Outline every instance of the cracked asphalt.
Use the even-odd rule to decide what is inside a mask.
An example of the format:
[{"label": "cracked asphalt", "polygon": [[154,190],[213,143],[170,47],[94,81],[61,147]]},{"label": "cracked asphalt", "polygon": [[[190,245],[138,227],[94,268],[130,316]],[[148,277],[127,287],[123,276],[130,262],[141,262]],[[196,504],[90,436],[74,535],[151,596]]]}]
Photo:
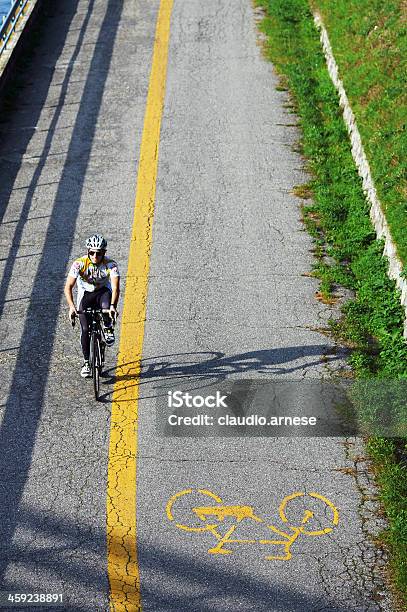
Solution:
[{"label": "cracked asphalt", "polygon": [[[172,15],[166,93],[162,124],[139,404],[137,479],[137,542],[143,609],[154,611],[387,611],[394,610],[385,580],[386,556],[372,541],[383,527],[362,441],[356,438],[161,438],[156,429],[156,400],[163,388],[199,389],[231,379],[317,379],[346,367],[344,350],[324,333],[328,319],[338,312],[315,299],[318,282],[307,275],[313,266],[312,243],[301,222],[300,201],[293,194],[293,187],[307,180],[305,162],[295,149],[300,135],[287,93],[280,90],[272,65],[264,60],[256,27],[257,14],[249,0],[175,0]],[[2,395],[0,411],[0,491],[2,510],[0,529],[1,590],[64,593],[66,610],[109,610],[106,538],[106,490],[111,401],[118,342],[109,353],[101,403],[93,402],[91,384],[79,378],[81,359],[78,337],[67,322],[62,290],[69,263],[83,252],[84,239],[95,230],[105,234],[125,278],[132,222],[137,169],[159,0],[67,0],[62,4],[46,2],[47,13],[29,63],[23,70],[11,107],[0,114],[0,257],[2,272],[0,288]],[[182,531],[166,517],[165,506],[172,495],[187,488],[209,490],[229,505],[246,505],[281,530],[284,526],[277,510],[284,497],[294,492],[316,492],[332,501],[339,511],[339,525],[326,536],[297,538],[289,561],[266,560],[268,545],[234,545],[232,554],[214,555],[206,551],[216,543],[212,534]],[[246,522],[239,525],[238,539],[270,539],[270,529]],[[315,502],[315,525],[325,528],[329,515]],[[187,516],[190,506],[182,501],[179,517]],[[209,500],[203,494],[195,496],[201,506]]]}]

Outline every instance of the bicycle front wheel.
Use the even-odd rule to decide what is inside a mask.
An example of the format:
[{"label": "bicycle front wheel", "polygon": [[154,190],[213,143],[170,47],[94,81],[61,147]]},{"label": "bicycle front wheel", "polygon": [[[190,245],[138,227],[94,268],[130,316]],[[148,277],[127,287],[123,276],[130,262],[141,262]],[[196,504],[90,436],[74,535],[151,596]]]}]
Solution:
[{"label": "bicycle front wheel", "polygon": [[99,395],[100,381],[99,381],[101,365],[100,360],[100,341],[96,333],[93,333],[91,339],[91,348],[90,355],[91,353],[92,371],[93,383],[95,399],[99,401]]}]

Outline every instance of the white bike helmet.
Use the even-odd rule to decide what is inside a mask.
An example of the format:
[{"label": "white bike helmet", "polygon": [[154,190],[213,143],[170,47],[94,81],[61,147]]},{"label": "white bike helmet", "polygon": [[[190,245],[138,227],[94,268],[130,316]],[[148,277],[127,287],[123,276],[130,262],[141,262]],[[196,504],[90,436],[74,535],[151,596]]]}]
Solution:
[{"label": "white bike helmet", "polygon": [[86,245],[87,249],[106,250],[107,246],[107,242],[106,240],[102,235],[98,234],[92,234],[86,241]]}]

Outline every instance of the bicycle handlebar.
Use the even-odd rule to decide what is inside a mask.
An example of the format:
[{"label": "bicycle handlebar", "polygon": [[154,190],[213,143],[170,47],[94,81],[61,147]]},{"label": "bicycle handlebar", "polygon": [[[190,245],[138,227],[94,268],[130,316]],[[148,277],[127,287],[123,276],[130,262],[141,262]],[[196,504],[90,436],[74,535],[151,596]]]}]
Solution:
[{"label": "bicycle handlebar", "polygon": [[[83,310],[77,310],[73,313],[73,317],[71,319],[71,323],[72,327],[75,327],[75,321],[77,316],[81,314],[88,314],[95,313],[110,314],[110,309],[106,309],[94,308],[90,307],[90,308]],[[116,310],[116,316],[111,317],[114,323],[115,324],[117,320],[118,314]]]},{"label": "bicycle handlebar", "polygon": [[106,314],[110,313],[110,309],[90,308],[83,310],[76,310],[76,313],[79,314],[88,314],[92,312],[98,313],[102,313]]}]

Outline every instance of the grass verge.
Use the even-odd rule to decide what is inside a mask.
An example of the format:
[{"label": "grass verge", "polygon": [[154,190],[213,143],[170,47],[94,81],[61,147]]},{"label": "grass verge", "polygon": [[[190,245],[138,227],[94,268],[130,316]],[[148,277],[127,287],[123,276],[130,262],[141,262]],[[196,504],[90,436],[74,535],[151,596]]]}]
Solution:
[{"label": "grass verge", "polygon": [[407,64],[407,3],[403,0],[338,0],[313,0],[314,5],[320,12],[329,33],[331,43],[344,85],[357,121],[379,197],[385,210],[387,220],[401,260],[407,265],[407,181],[406,166],[407,142],[406,120],[407,96],[406,84]]},{"label": "grass verge", "polygon": [[[387,260],[382,257],[383,244],[377,240],[369,216],[369,210],[351,153],[349,140],[339,107],[337,95],[326,68],[325,61],[307,0],[255,0],[256,5],[265,9],[266,16],[259,26],[266,37],[265,50],[291,92],[302,130],[302,151],[308,160],[312,179],[308,184],[297,189],[297,193],[313,194],[313,204],[304,206],[304,220],[315,241],[315,251],[318,258],[314,274],[321,279],[320,293],[327,301],[338,284],[351,289],[355,297],[344,304],[342,320],[331,323],[332,332],[351,347],[350,360],[357,378],[393,380],[407,380],[407,346],[402,335],[404,313],[395,284],[387,277]],[[380,486],[380,497],[390,525],[384,536],[390,552],[392,578],[398,590],[399,597],[407,603],[407,468],[404,456],[406,445],[406,439],[391,440],[373,437],[368,444],[368,449],[374,462],[377,480]]]}]

